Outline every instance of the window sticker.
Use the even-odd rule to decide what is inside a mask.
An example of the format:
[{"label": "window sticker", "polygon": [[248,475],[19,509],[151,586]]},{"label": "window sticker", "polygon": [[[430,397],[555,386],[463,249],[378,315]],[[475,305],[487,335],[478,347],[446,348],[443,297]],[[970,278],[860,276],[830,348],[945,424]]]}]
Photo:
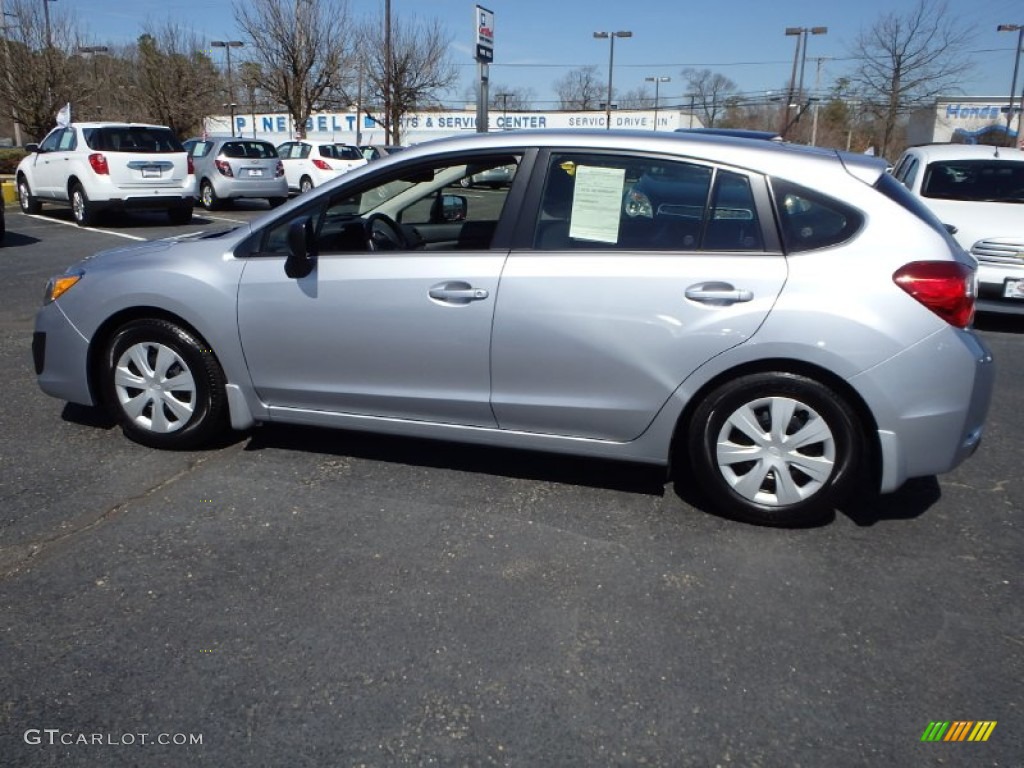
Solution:
[{"label": "window sticker", "polygon": [[625,178],[625,169],[578,165],[575,169],[575,185],[572,204],[569,237],[576,239],[617,244],[620,224],[620,214]]}]

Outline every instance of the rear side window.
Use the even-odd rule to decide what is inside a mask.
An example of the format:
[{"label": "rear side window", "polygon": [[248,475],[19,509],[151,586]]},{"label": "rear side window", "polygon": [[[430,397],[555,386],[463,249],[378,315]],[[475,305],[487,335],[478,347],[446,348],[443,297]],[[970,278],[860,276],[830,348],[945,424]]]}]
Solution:
[{"label": "rear side window", "polygon": [[350,160],[360,160],[364,159],[362,155],[357,148],[345,145],[335,145],[336,152],[335,156],[339,159]]},{"label": "rear side window", "polygon": [[83,134],[87,145],[92,149],[105,152],[158,153],[169,153],[184,152],[182,145],[169,129],[144,126],[108,126],[83,129]]},{"label": "rear side window", "polygon": [[864,217],[858,210],[838,200],[781,179],[772,179],[772,187],[786,252],[799,252],[837,245],[853,237],[863,225]]}]

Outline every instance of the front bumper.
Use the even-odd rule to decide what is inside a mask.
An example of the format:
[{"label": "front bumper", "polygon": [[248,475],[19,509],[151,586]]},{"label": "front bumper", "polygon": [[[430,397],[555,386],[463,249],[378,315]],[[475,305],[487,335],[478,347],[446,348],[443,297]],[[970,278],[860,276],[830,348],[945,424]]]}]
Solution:
[{"label": "front bumper", "polygon": [[38,311],[32,342],[33,359],[40,388],[47,394],[66,401],[90,406],[96,404],[89,385],[88,370],[88,360],[89,346],[88,341],[73,325],[56,302],[44,306]]}]

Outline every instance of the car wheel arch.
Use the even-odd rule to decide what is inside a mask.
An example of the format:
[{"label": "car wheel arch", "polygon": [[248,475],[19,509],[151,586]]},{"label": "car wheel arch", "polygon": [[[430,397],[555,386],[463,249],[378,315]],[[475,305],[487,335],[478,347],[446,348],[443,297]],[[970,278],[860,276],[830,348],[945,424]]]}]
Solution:
[{"label": "car wheel arch", "polygon": [[[146,306],[136,306],[123,309],[110,316],[95,330],[90,340],[87,361],[87,377],[90,394],[94,404],[103,404],[103,356],[111,341],[120,328],[133,321],[149,319],[166,321],[177,325],[205,344],[209,344],[205,335],[199,331],[197,327],[176,313],[158,307]],[[217,357],[216,350],[213,355]]]},{"label": "car wheel arch", "polygon": [[742,363],[718,373],[706,381],[689,397],[676,419],[669,454],[668,477],[673,478],[681,467],[691,466],[688,450],[688,441],[695,412],[709,395],[725,383],[747,375],[773,373],[806,377],[835,391],[853,411],[862,432],[863,444],[868,448],[862,467],[870,479],[871,488],[877,488],[881,477],[881,447],[875,418],[864,399],[848,382],[827,369],[804,360],[785,358],[769,358]]}]

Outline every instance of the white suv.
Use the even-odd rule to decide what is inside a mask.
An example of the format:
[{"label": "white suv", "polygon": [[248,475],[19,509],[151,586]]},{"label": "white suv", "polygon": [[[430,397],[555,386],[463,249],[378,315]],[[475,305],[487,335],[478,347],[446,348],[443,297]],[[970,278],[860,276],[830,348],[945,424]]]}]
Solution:
[{"label": "white suv", "polygon": [[27,214],[39,213],[42,203],[52,203],[71,207],[75,221],[82,226],[92,225],[103,209],[165,209],[174,225],[191,221],[195,192],[195,179],[192,161],[170,129],[164,126],[130,123],[76,123],[52,130],[39,145],[28,144],[29,155],[20,162],[15,173],[21,209]]},{"label": "white suv", "polygon": [[949,227],[962,247],[978,260],[978,311],[1024,314],[1024,150],[981,145],[937,144],[908,148],[894,167],[893,174]]}]

